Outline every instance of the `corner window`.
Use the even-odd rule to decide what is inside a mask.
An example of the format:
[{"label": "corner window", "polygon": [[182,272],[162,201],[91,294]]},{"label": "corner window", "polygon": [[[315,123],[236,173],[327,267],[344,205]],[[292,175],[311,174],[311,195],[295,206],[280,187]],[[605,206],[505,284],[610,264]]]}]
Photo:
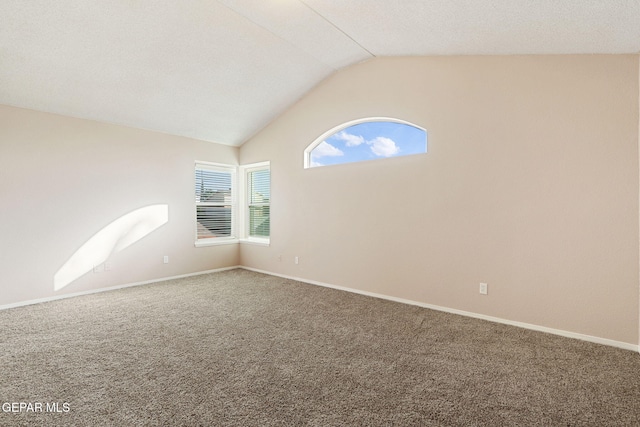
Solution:
[{"label": "corner window", "polygon": [[196,246],[224,243],[230,243],[236,241],[235,230],[236,192],[235,188],[236,174],[236,166],[197,162],[195,166]]},{"label": "corner window", "polygon": [[244,214],[242,222],[244,228],[243,241],[257,243],[268,244],[270,236],[270,215],[271,193],[271,183],[270,166],[269,162],[265,162],[241,166],[241,175],[243,176],[244,186],[246,193],[244,198],[245,202]]},{"label": "corner window", "polygon": [[310,168],[363,161],[372,159],[393,157],[424,153],[427,153],[427,133],[425,129],[405,121],[381,117],[356,120],[338,126],[326,132],[309,145],[304,153],[304,168]]}]

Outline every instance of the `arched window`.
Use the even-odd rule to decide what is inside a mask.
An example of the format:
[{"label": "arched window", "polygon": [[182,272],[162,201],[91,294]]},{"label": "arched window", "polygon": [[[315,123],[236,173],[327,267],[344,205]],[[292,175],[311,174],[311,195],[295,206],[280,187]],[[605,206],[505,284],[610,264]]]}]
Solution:
[{"label": "arched window", "polygon": [[393,157],[423,153],[427,153],[427,133],[425,129],[405,121],[391,118],[376,117],[356,120],[345,123],[326,132],[309,145],[304,153],[304,167],[309,168],[355,162],[379,158]]}]

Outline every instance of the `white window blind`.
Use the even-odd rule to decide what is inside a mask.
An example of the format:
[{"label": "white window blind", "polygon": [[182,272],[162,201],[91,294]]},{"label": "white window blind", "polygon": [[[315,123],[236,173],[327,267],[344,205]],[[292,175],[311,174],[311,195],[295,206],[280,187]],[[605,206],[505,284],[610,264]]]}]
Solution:
[{"label": "white window blind", "polygon": [[269,238],[270,234],[270,169],[268,167],[260,169],[251,170],[247,173],[248,191],[248,237]]},{"label": "white window blind", "polygon": [[197,240],[233,238],[234,234],[235,196],[235,167],[228,167],[224,166],[196,163],[195,172],[196,231]]}]

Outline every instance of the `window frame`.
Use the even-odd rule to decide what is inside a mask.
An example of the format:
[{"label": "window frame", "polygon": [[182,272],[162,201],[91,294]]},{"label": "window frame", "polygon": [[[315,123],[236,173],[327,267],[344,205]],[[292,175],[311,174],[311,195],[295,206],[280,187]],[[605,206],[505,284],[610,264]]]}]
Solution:
[{"label": "window frame", "polygon": [[[256,171],[267,170],[271,173],[270,161],[263,161],[239,166],[240,186],[240,194],[242,202],[242,207],[239,211],[239,224],[241,224],[241,228],[240,242],[266,246],[270,246],[271,229],[268,237],[250,236],[250,216],[251,196],[249,187],[250,183],[249,174]],[[268,203],[259,205],[269,207],[269,217],[271,220],[271,195]],[[271,175],[269,181],[269,187],[271,193]]]},{"label": "window frame", "polygon": [[[427,134],[427,130],[421,126],[415,124],[404,120],[388,117],[368,117],[353,120],[343,123],[330,129],[322,134],[309,145],[308,145],[304,151],[304,158],[303,163],[304,169],[309,169],[316,168],[311,166],[311,153],[315,148],[328,138],[339,132],[352,126],[364,123],[377,122],[389,122],[411,126],[421,130]],[[425,146],[425,154],[427,151],[429,147]],[[348,163],[340,163],[344,165]]]},{"label": "window frame", "polygon": [[[239,241],[237,233],[237,215],[238,205],[237,201],[238,197],[237,172],[238,166],[225,164],[202,161],[195,161],[193,186],[194,196],[194,223],[195,247],[211,246],[236,243]],[[228,173],[230,174],[231,192],[231,227],[230,236],[210,238],[198,238],[198,207],[203,206],[219,206],[219,203],[203,202],[198,202],[195,190],[195,186],[197,182],[197,169]]]}]

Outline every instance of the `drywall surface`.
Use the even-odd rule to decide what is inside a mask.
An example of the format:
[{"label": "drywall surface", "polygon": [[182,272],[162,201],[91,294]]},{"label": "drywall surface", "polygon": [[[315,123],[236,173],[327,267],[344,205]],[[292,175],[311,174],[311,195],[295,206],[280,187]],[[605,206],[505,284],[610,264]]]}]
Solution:
[{"label": "drywall surface", "polygon": [[[529,324],[634,344],[638,343],[638,113],[638,57],[634,55],[440,57],[380,58],[335,73],[239,149],[241,163],[270,160],[272,170],[271,247],[241,245],[241,265],[266,271]],[[407,120],[428,130],[428,153],[352,164],[303,169],[303,150],[323,132],[349,120],[379,116]],[[480,282],[488,284],[488,295],[479,295]]]},{"label": "drywall surface", "polygon": [[[195,248],[194,167],[194,160],[237,164],[238,152],[236,148],[174,136],[4,106],[0,106],[0,261],[2,275],[0,282],[0,306],[45,298],[237,265],[239,261],[238,245]],[[92,261],[97,263],[96,273],[91,266]],[[169,256],[169,262],[164,264],[164,256]]]}]

